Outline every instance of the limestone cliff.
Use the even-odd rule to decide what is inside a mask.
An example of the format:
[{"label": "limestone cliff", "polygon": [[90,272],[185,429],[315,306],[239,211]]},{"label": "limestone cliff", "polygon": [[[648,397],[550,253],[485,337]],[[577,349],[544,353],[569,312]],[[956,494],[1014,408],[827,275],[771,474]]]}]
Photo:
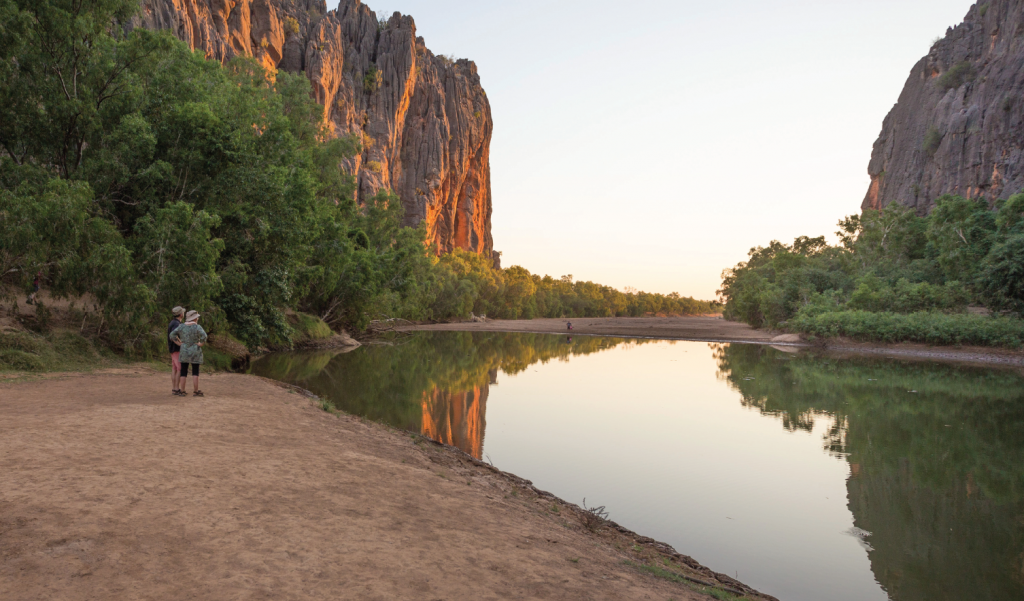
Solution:
[{"label": "limestone cliff", "polygon": [[363,143],[363,153],[340,167],[357,177],[357,200],[362,201],[382,189],[391,189],[401,197],[408,225],[427,222],[428,241],[441,252],[461,248],[490,255],[493,251],[490,222],[492,213],[489,162],[489,147],[492,131],[490,107],[473,62],[432,55],[416,32],[413,18],[396,13],[384,21],[359,0],[341,0],[337,10],[327,11],[325,0],[144,0],[135,25],[153,29],[167,29],[209,58],[224,61],[236,56],[253,56],[267,68],[307,74],[316,98],[326,109],[326,118],[335,135],[356,135]]},{"label": "limestone cliff", "polygon": [[868,171],[872,182],[861,208],[883,208],[893,201],[915,208],[920,215],[929,211],[937,197],[949,193],[994,201],[1024,190],[1024,0],[991,0],[971,7],[963,23],[950,29],[914,67],[897,103],[885,119],[879,139],[875,142]]}]

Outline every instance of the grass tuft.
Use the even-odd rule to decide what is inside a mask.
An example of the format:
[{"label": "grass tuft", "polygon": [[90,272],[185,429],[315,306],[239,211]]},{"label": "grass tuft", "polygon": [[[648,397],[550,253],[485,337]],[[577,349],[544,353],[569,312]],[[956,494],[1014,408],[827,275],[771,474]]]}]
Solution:
[{"label": "grass tuft", "polygon": [[938,83],[939,87],[944,90],[954,89],[958,88],[974,79],[975,73],[973,65],[968,61],[963,61],[955,65],[939,78]]},{"label": "grass tuft", "polygon": [[704,586],[691,581],[677,573],[661,567],[637,563],[626,559],[625,564],[643,571],[662,579],[677,583],[683,584],[696,591],[710,596],[721,601],[739,601],[748,597],[738,596],[719,588]]},{"label": "grass tuft", "polygon": [[923,142],[922,148],[926,154],[930,157],[934,156],[940,146],[944,136],[935,126],[928,129]]},{"label": "grass tuft", "polygon": [[15,371],[24,371],[37,372],[46,370],[46,365],[40,357],[23,351],[10,349],[6,350],[0,350],[0,366]]}]

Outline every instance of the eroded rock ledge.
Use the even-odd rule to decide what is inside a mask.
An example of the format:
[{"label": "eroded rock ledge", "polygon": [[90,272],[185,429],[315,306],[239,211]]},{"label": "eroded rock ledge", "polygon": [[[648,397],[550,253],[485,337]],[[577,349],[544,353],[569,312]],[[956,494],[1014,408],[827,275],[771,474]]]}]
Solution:
[{"label": "eroded rock ledge", "polygon": [[458,248],[492,255],[489,149],[493,126],[489,104],[473,61],[434,55],[417,35],[413,18],[396,13],[384,21],[359,0],[341,0],[337,10],[327,11],[325,0],[144,0],[135,26],[167,30],[210,58],[224,61],[236,56],[253,56],[267,68],[304,73],[310,78],[316,100],[326,107],[326,118],[335,135],[356,135],[363,140],[364,153],[341,166],[358,179],[357,201],[362,201],[382,189],[391,189],[402,198],[408,226],[427,222],[428,241],[443,253]]}]

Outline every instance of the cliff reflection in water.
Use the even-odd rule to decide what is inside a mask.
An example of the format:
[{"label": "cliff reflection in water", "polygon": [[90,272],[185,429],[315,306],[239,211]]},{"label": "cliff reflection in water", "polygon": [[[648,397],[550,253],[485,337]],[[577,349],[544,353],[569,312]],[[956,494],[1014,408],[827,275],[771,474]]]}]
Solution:
[{"label": "cliff reflection in water", "polygon": [[780,420],[783,428],[810,431],[816,419],[828,419],[831,425],[822,442],[823,450],[846,458],[849,463],[848,502],[857,530],[851,534],[864,536],[873,573],[892,600],[1024,599],[1024,380],[1013,372],[923,363],[903,363],[892,360],[789,355],[759,346],[738,345],[716,348],[720,376],[740,392],[743,404]]},{"label": "cliff reflection in water", "polygon": [[619,346],[651,342],[597,337],[565,337],[548,335],[456,332],[424,332],[391,345],[369,345],[350,352],[279,353],[262,358],[253,365],[252,373],[301,386],[331,401],[341,410],[402,429],[419,432],[433,439],[456,447],[477,458],[482,458],[486,421],[486,405],[489,387],[498,384],[498,371],[514,376],[535,363],[562,360]]}]

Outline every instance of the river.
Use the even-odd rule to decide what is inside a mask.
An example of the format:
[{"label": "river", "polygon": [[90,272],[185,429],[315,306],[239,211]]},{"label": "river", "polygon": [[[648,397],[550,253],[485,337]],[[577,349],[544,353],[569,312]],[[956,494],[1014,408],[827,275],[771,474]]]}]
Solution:
[{"label": "river", "polygon": [[389,345],[369,345],[350,352],[280,353],[255,361],[252,373],[298,385],[333,401],[339,409],[432,437],[520,476],[572,503],[605,506],[615,521],[639,533],[663,541],[704,564],[785,601],[948,600],[1024,599],[1024,377],[1012,370],[779,350],[768,346],[509,333],[422,332]]}]

